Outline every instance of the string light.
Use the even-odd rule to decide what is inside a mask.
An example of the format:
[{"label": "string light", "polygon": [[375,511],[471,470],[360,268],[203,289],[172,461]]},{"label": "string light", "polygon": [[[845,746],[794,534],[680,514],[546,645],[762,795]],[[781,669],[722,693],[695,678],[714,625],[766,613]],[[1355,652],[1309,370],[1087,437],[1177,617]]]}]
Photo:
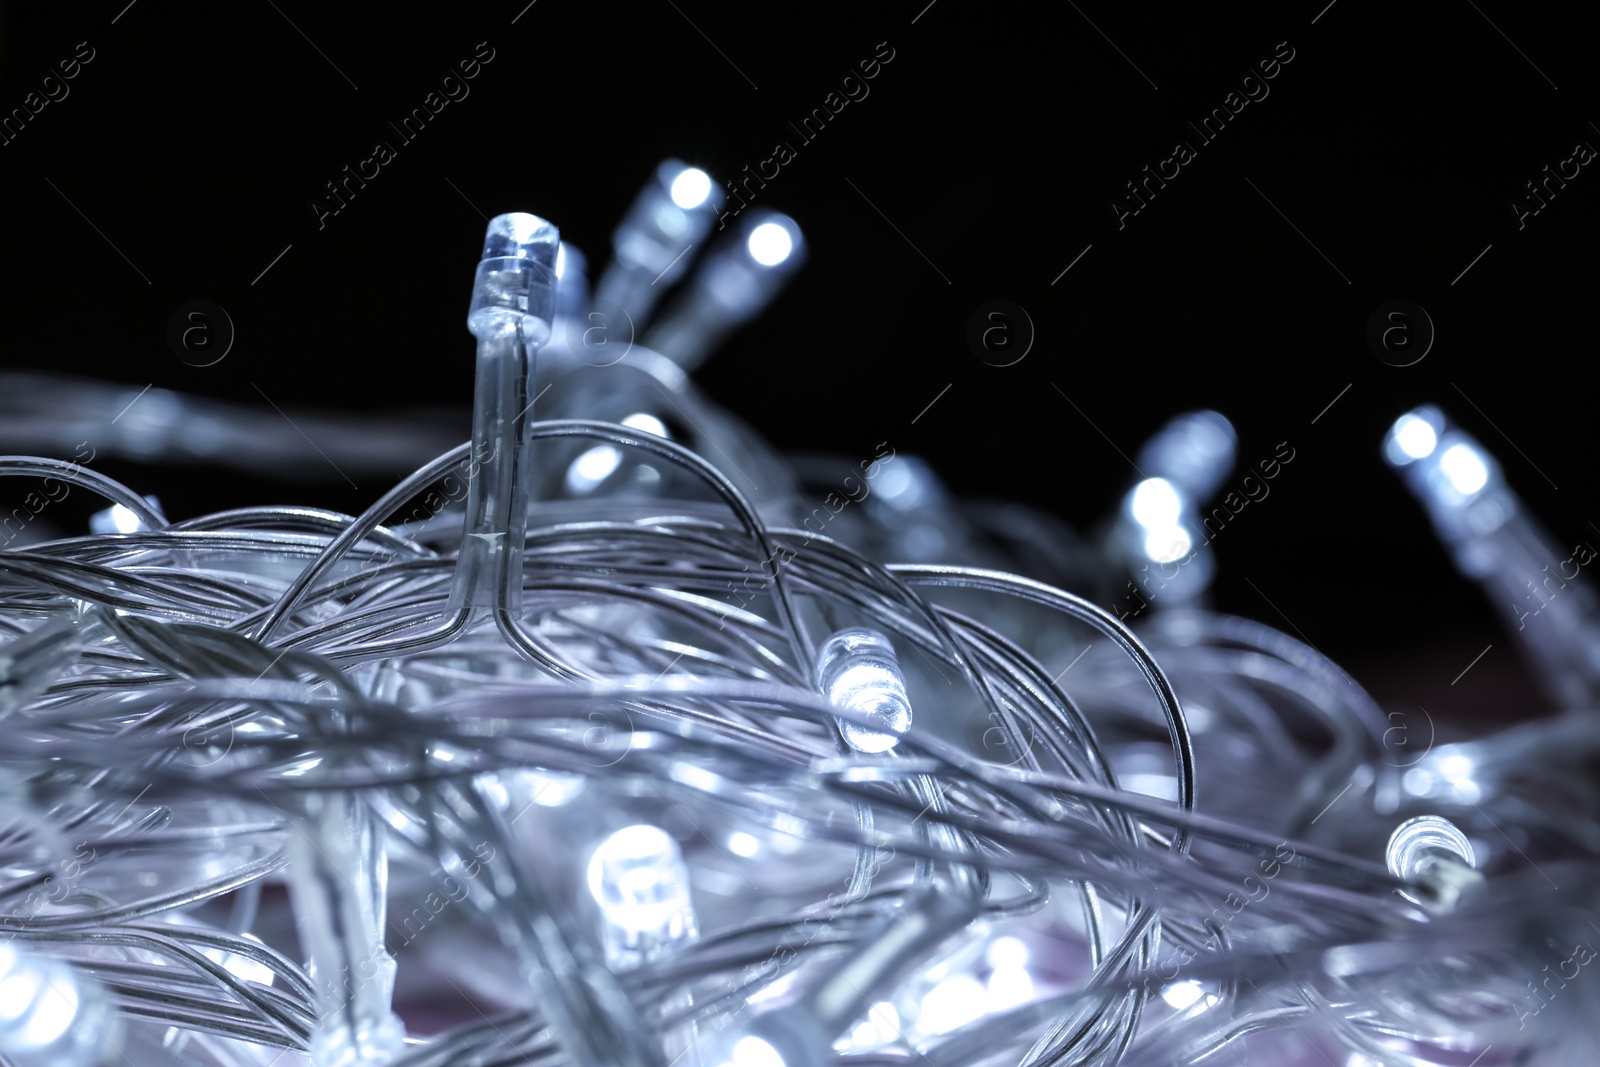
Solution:
[{"label": "string light", "polygon": [[[490,221],[468,312],[477,352],[472,439],[420,467],[357,517],[305,508],[253,508],[169,522],[158,503],[72,461],[0,457],[0,475],[53,479],[106,500],[91,533],[0,553],[0,1056],[20,1065],[427,1067],[529,1063],[583,1067],[821,1067],[834,1063],[1177,1064],[1235,1062],[1259,1046],[1272,1063],[1591,1062],[1595,1049],[1566,1005],[1585,1005],[1600,815],[1589,796],[1600,644],[1588,582],[1523,509],[1491,454],[1431,406],[1400,415],[1380,450],[1426,509],[1454,561],[1492,594],[1544,590],[1515,637],[1567,712],[1557,720],[1433,746],[1402,767],[1387,759],[1393,723],[1354,680],[1300,639],[1204,607],[1215,552],[1194,555],[1193,522],[1232,471],[1238,435],[1219,412],[1181,414],[1152,437],[1099,545],[1042,537],[1027,550],[1098,578],[1178,567],[1137,621],[1003,568],[924,461],[884,449],[853,466],[876,490],[820,533],[804,523],[803,472],[705,399],[685,374],[773,299],[807,256],[798,224],[759,208],[712,236],[721,190],[704,170],[668,160],[626,214],[593,300],[582,256],[543,218],[514,212]],[[632,318],[645,341],[612,367],[583,359],[584,323],[600,311]],[[468,1001],[443,1030],[417,1024],[416,1007]],[[682,278],[675,304],[651,324],[658,293]]]}]

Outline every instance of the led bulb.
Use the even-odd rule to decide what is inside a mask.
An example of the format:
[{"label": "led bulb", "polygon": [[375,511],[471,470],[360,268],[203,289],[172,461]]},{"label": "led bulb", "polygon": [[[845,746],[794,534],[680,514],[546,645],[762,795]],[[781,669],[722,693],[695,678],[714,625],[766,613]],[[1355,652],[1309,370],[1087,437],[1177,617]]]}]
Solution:
[{"label": "led bulb", "polygon": [[17,1067],[97,1067],[116,1058],[122,1025],[103,986],[63,962],[33,953],[12,943],[0,943],[0,1056]]},{"label": "led bulb", "polygon": [[669,195],[676,206],[684,210],[692,210],[704,204],[712,193],[712,183],[705,171],[695,167],[685,167],[672,180],[669,187]]},{"label": "led bulb", "polygon": [[879,632],[867,628],[838,631],[825,641],[818,655],[818,679],[821,690],[831,702],[881,725],[888,733],[840,720],[844,739],[857,751],[871,753],[885,752],[898,744],[898,736],[910,729],[912,710],[901,671],[891,642]]},{"label": "led bulb", "polygon": [[649,824],[635,824],[614,832],[600,843],[591,857],[587,871],[588,888],[601,911],[603,948],[608,966],[617,971],[636,967],[698,937],[697,921],[691,897],[688,871],[676,841],[661,829]]},{"label": "led bulb", "polygon": [[1177,492],[1184,495],[1197,506],[1209,499],[1234,467],[1236,457],[1237,435],[1228,418],[1213,410],[1200,410],[1181,415],[1171,420],[1140,449],[1137,468],[1153,477],[1168,481]]},{"label": "led bulb", "polygon": [[549,338],[555,313],[559,232],[553,224],[526,212],[499,215],[490,221],[475,281],[468,319],[469,330],[480,339],[507,323],[520,326],[525,344],[540,348]]},{"label": "led bulb", "polygon": [[1386,864],[1391,874],[1406,881],[1426,885],[1431,891],[1431,899],[1426,900],[1408,891],[1400,891],[1405,898],[1440,911],[1451,910],[1465,889],[1482,880],[1475,870],[1475,855],[1469,840],[1452,822],[1439,816],[1425,815],[1412,818],[1400,824],[1390,837],[1386,850]]},{"label": "led bulb", "polygon": [[1182,501],[1176,489],[1167,479],[1156,477],[1143,480],[1136,485],[1130,496],[1130,510],[1133,517],[1139,524],[1149,529],[1168,527],[1177,523],[1182,509]]}]

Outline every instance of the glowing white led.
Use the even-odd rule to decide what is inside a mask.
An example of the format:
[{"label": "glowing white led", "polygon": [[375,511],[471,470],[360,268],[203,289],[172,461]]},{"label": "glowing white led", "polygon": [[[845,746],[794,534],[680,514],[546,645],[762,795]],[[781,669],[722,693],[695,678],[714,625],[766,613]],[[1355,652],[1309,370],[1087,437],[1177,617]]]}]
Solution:
[{"label": "glowing white led", "polygon": [[120,1036],[120,1019],[112,1012],[103,988],[63,962],[0,944],[0,1049],[8,1062],[23,1067],[85,1067],[107,1061]]},{"label": "glowing white led", "polygon": [[1192,539],[1186,529],[1176,524],[1149,529],[1144,541],[1145,554],[1158,563],[1169,563],[1179,560],[1188,554],[1192,546]]},{"label": "glowing white led", "polygon": [[601,445],[589,449],[580,455],[569,468],[565,480],[568,491],[579,496],[596,488],[620,466],[622,459],[622,452],[613,445]]},{"label": "glowing white led", "polygon": [[626,417],[622,421],[622,425],[664,438],[669,437],[666,427],[660,419],[647,413],[637,413]]},{"label": "glowing white led", "polygon": [[1016,968],[1025,966],[1029,958],[1029,950],[1027,944],[1017,937],[1004,936],[995,939],[986,951],[986,958],[991,967],[998,969]]},{"label": "glowing white led", "polygon": [[591,857],[587,870],[588,888],[601,911],[606,962],[615,969],[633,968],[698,936],[697,921],[690,893],[689,874],[676,841],[666,832],[651,824],[635,824],[614,832],[600,843]]},{"label": "glowing white led", "polygon": [[727,844],[730,851],[738,856],[746,858],[755,856],[760,849],[760,841],[751,834],[741,831],[736,831],[729,836]]},{"label": "glowing white led", "polygon": [[1408,413],[1396,421],[1393,430],[1393,440],[1399,451],[1407,460],[1421,459],[1431,455],[1437,445],[1438,439],[1435,429],[1428,421],[1413,414]]},{"label": "glowing white led", "polygon": [[1478,492],[1487,484],[1489,477],[1488,469],[1477,449],[1465,443],[1458,443],[1445,450],[1439,461],[1439,468],[1456,492],[1464,496]]},{"label": "glowing white led", "polygon": [[712,183],[705,171],[691,167],[683,170],[672,181],[669,191],[672,200],[680,209],[691,210],[703,205],[711,193]]},{"label": "glowing white led", "polygon": [[1182,509],[1181,497],[1171,483],[1163,478],[1149,478],[1139,482],[1132,492],[1130,507],[1134,520],[1148,529],[1171,527],[1177,523]]},{"label": "glowing white led", "polygon": [[755,1036],[743,1036],[734,1043],[731,1050],[731,1064],[735,1067],[787,1067],[784,1058],[768,1041]]},{"label": "glowing white led", "polygon": [[893,646],[885,636],[873,630],[854,629],[837,632],[825,641],[818,655],[818,676],[821,689],[831,702],[876,722],[891,732],[868,729],[850,722],[841,722],[841,729],[846,741],[859,752],[878,753],[893,748],[898,742],[897,735],[910,729],[912,710]]},{"label": "glowing white led", "polygon": [[918,1015],[918,1028],[926,1034],[935,1035],[947,1033],[975,1021],[987,1012],[987,991],[972,974],[958,973],[944,978],[922,998]]},{"label": "glowing white led", "polygon": [[747,247],[750,254],[759,264],[770,267],[778,265],[788,258],[793,248],[793,239],[786,227],[769,221],[754,228],[747,239]]},{"label": "glowing white led", "polygon": [[1202,999],[1205,994],[1201,984],[1194,980],[1185,980],[1172,983],[1164,988],[1161,992],[1162,999],[1175,1010],[1183,1011]]}]

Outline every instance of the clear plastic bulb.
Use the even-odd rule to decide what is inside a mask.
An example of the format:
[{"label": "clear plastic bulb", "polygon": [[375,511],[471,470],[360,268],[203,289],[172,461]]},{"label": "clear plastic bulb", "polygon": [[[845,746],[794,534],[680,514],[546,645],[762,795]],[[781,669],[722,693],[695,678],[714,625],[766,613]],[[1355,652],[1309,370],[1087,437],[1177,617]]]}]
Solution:
[{"label": "clear plastic bulb", "polygon": [[510,213],[497,216],[488,225],[481,261],[478,266],[468,318],[468,329],[481,339],[502,323],[513,322],[521,327],[525,344],[537,349],[549,339],[556,306],[556,264],[560,241],[558,228],[546,221],[528,213]]},{"label": "clear plastic bulb", "polygon": [[697,938],[699,930],[690,891],[689,873],[676,841],[662,829],[649,824],[635,824],[612,833],[597,846],[587,868],[588,887],[601,912],[603,948],[607,965],[615,972],[635,968]]},{"label": "clear plastic bulb", "polygon": [[702,361],[731,330],[763,311],[806,259],[806,245],[800,227],[792,218],[770,210],[752,209],[742,215],[740,228],[715,242],[682,298],[645,337],[645,344],[689,370]]},{"label": "clear plastic bulb", "polygon": [[1415,817],[1400,824],[1391,835],[1386,850],[1386,864],[1391,874],[1406,881],[1427,886],[1430,890],[1430,898],[1424,899],[1408,891],[1400,891],[1405,898],[1437,911],[1452,910],[1463,894],[1482,882],[1482,876],[1476,872],[1474,851],[1468,838],[1450,821],[1439,816],[1425,815]]},{"label": "clear plastic bulb", "polygon": [[838,631],[825,641],[818,654],[818,685],[831,702],[882,725],[882,731],[840,720],[844,739],[858,752],[877,753],[892,749],[911,725],[912,709],[892,643],[880,632],[863,628]]},{"label": "clear plastic bulb", "polygon": [[560,242],[556,226],[526,212],[497,215],[488,225],[469,312],[468,327],[478,340],[472,433],[474,469],[470,475],[463,538],[451,595],[451,610],[503,608],[513,614],[520,610],[522,586],[521,551],[526,523],[528,473],[532,463],[532,446],[525,428],[531,420],[538,350],[551,336],[556,304],[556,265]]},{"label": "clear plastic bulb", "polygon": [[1139,469],[1150,477],[1165,479],[1197,507],[1212,496],[1233,469],[1236,460],[1237,434],[1230,421],[1220,413],[1212,410],[1198,410],[1175,417],[1143,445],[1139,454]]},{"label": "clear plastic bulb", "polygon": [[0,1056],[16,1067],[97,1067],[120,1059],[121,1018],[113,1008],[106,988],[64,962],[36,954],[14,943],[0,943]]},{"label": "clear plastic bulb", "polygon": [[724,196],[704,171],[672,158],[660,164],[613,233],[614,260],[602,277],[596,295],[597,308],[608,311],[613,306],[622,310],[630,321],[641,323],[648,318],[659,298],[686,270],[691,259],[686,253],[703,242],[721,208]]}]

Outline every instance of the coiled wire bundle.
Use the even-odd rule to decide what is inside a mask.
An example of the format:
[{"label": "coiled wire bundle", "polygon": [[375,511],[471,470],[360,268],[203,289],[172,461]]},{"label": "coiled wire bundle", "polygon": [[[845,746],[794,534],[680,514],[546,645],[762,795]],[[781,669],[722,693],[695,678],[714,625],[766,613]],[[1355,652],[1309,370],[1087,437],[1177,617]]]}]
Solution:
[{"label": "coiled wire bundle", "polygon": [[[0,554],[0,1055],[17,1064],[551,1065],[586,1067],[1208,1063],[1593,1063],[1596,814],[1591,710],[1394,763],[1384,714],[1341,669],[1295,638],[1185,599],[1134,630],[1085,598],[1005,571],[938,560],[884,565],[861,547],[892,548],[914,519],[818,532],[792,521],[795,479],[739,425],[698,400],[675,361],[642,347],[624,367],[587,360],[556,300],[554,228],[527,215],[492,222],[470,321],[481,346],[474,439],[422,467],[358,517],[305,508],[249,508],[172,522],[139,494],[75,463],[7,457],[0,471],[98,493],[121,510],[121,533],[64,538]],[[1503,550],[1515,511],[1490,459],[1473,487],[1441,414],[1420,408],[1434,446],[1402,418],[1388,449],[1436,517],[1495,495],[1501,526],[1468,521],[1451,546]],[[659,337],[690,353],[743,316],[713,307],[738,270],[724,257]],[[704,223],[716,200],[669,164],[651,196]],[[910,458],[881,453],[856,469],[885,495],[927,476]],[[521,418],[543,380],[607,420]],[[740,490],[739,463],[775,473],[763,495]],[[1587,693],[1581,628],[1563,685]],[[619,240],[620,270],[654,270],[653,258]],[[616,279],[600,288],[625,308],[642,297]],[[1063,571],[1109,565],[1077,548]],[[1201,500],[1174,468],[1168,490]],[[1149,519],[1145,486],[1127,514]],[[946,555],[971,544],[947,529]]]}]

